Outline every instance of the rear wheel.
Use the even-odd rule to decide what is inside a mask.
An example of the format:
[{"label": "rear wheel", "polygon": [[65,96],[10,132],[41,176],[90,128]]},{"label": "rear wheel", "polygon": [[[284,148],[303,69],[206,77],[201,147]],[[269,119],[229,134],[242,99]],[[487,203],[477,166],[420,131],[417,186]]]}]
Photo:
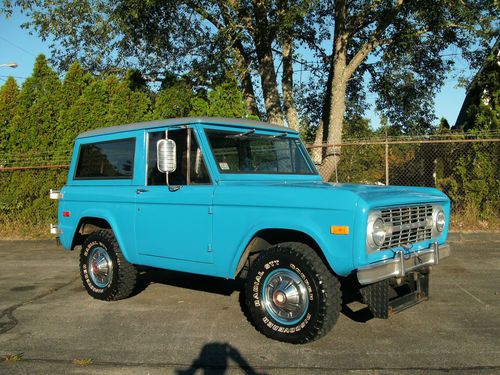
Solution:
[{"label": "rear wheel", "polygon": [[318,255],[308,245],[290,242],[277,245],[260,254],[250,268],[245,287],[245,301],[248,315],[250,320],[258,330],[270,338],[296,344],[304,343],[315,340],[323,336],[333,327],[337,320],[341,309],[341,298],[340,285],[336,277],[331,273]]},{"label": "rear wheel", "polygon": [[97,299],[110,301],[124,299],[131,295],[134,291],[137,278],[137,272],[136,267],[126,261],[111,230],[102,230],[91,234],[85,239],[80,256],[80,272],[84,287],[91,296]]}]

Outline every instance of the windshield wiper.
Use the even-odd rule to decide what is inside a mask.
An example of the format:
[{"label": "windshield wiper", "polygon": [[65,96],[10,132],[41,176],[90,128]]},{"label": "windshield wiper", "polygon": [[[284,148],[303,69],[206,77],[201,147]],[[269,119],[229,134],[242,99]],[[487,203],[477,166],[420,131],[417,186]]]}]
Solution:
[{"label": "windshield wiper", "polygon": [[254,129],[236,134],[227,135],[225,138],[241,138],[249,136],[255,134],[256,137],[267,138],[284,138],[288,136],[288,134],[286,133],[282,133],[275,135],[256,134],[255,133],[256,131],[257,130]]},{"label": "windshield wiper", "polygon": [[242,132],[237,134],[232,135],[228,135],[224,138],[238,138],[254,134],[256,131],[257,130],[253,129],[246,132]]},{"label": "windshield wiper", "polygon": [[272,136],[272,138],[283,138],[287,137],[288,134],[286,133],[282,133],[277,135]]}]

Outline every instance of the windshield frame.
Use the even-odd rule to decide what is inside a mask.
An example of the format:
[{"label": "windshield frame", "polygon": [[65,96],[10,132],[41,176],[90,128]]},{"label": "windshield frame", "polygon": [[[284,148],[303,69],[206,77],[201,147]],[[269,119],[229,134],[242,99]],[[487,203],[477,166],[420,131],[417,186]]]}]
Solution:
[{"label": "windshield frame", "polygon": [[[265,133],[259,129],[241,129],[223,130],[215,128],[204,128],[205,137],[210,149],[211,157],[218,171],[222,175],[242,175],[293,176],[318,176],[319,173],[304,145],[300,138],[294,134],[273,130],[275,129],[264,129]],[[291,140],[296,140],[297,151],[302,155],[305,164],[310,171],[309,173],[289,172],[259,171],[229,171],[221,169],[221,168],[216,158],[210,137],[210,133],[227,134],[236,138],[241,134],[242,138],[271,139],[276,136],[276,141]],[[249,135],[244,135],[250,130],[254,130]]]}]

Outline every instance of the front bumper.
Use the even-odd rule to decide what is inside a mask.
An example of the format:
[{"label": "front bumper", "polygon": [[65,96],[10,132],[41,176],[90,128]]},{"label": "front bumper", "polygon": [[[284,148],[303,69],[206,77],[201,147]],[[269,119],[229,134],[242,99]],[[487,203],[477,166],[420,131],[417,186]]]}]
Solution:
[{"label": "front bumper", "polygon": [[441,245],[434,243],[428,248],[406,254],[402,251],[397,251],[394,258],[375,263],[358,269],[357,274],[359,283],[363,285],[369,284],[393,277],[404,277],[407,273],[419,270],[433,265],[437,265],[441,259],[448,257],[451,251],[449,245],[445,244]]}]

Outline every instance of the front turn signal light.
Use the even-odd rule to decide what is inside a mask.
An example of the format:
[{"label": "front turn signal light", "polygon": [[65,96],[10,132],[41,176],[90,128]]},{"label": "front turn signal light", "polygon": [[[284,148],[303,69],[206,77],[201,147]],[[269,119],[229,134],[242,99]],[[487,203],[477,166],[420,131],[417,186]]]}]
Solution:
[{"label": "front turn signal light", "polygon": [[330,228],[330,232],[331,234],[344,235],[348,235],[349,233],[349,227],[347,226],[331,226]]}]

